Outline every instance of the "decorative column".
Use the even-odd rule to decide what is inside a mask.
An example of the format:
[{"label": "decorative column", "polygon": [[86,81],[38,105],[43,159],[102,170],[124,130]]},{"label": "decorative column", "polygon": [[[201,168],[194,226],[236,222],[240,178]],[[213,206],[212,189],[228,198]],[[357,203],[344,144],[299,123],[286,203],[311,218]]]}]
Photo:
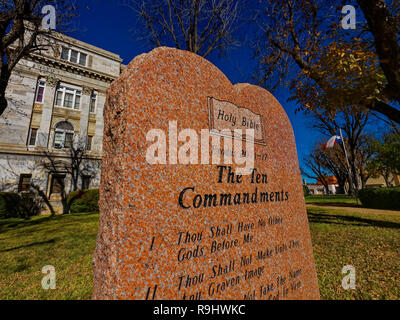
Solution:
[{"label": "decorative column", "polygon": [[51,123],[55,97],[55,95],[59,81],[60,80],[54,77],[50,76],[46,80],[46,85],[44,94],[42,115],[41,120],[40,127],[38,131],[37,138],[37,146],[47,148],[48,146],[50,130]]},{"label": "decorative column", "polygon": [[88,87],[84,86],[83,85],[82,91],[81,104],[80,109],[81,113],[80,118],[80,127],[79,132],[80,130],[79,142],[82,142],[86,144],[87,140],[88,130],[89,117],[90,109],[91,96],[93,91],[94,90]]},{"label": "decorative column", "polygon": [[98,151],[96,152],[102,153],[103,145],[104,122],[103,115],[104,105],[106,100],[106,96],[104,92],[98,92],[98,96],[96,115],[96,126],[95,135],[93,139],[92,148],[93,151]]}]

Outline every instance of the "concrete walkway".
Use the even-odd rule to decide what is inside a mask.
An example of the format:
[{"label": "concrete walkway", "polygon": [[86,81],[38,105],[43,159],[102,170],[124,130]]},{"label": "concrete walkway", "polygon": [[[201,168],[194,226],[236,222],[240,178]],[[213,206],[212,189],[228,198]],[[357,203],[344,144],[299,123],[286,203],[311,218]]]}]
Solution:
[{"label": "concrete walkway", "polygon": [[338,206],[336,206],[333,204],[326,205],[320,204],[307,204],[307,207],[323,208],[330,209],[345,211],[350,212],[366,213],[383,214],[387,214],[396,215],[400,216],[400,211],[385,210],[377,209],[372,209],[357,207],[351,206],[347,207],[342,205]]}]

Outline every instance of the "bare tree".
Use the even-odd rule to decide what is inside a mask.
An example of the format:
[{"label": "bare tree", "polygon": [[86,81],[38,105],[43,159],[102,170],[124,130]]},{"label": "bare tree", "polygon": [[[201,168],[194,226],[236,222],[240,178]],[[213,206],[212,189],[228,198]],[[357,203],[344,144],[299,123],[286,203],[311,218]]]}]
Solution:
[{"label": "bare tree", "polygon": [[34,201],[29,201],[31,198],[37,202],[40,201],[46,205],[52,216],[56,214],[54,208],[42,187],[45,183],[45,173],[41,169],[38,163],[33,164],[25,163],[25,168],[24,172],[36,172],[36,174],[30,175],[27,185],[25,185],[25,188],[21,189],[21,184],[19,171],[16,167],[12,165],[9,158],[7,158],[4,164],[0,164],[1,169],[8,177],[8,179],[3,178],[0,184],[0,191],[8,192],[17,193],[21,195],[26,193],[30,196],[28,197],[25,195],[23,198],[23,202],[29,204],[29,202],[34,205]]},{"label": "bare tree", "polygon": [[330,173],[325,167],[323,163],[323,159],[320,152],[318,148],[317,148],[307,156],[304,160],[304,166],[302,169],[302,174],[309,178],[314,179],[321,183],[324,187],[327,194],[329,193],[329,184],[328,177]]},{"label": "bare tree", "polygon": [[[51,5],[55,10],[55,18],[57,26],[67,25],[67,23],[74,15],[76,9],[71,1],[67,0],[0,0],[0,99],[0,117],[7,107],[7,101],[5,94],[12,71],[21,59],[35,52],[47,49],[50,43],[42,40],[47,37],[41,37],[49,34],[54,31],[49,28],[43,28],[42,23],[44,16],[42,12],[43,7]],[[56,31],[63,31],[58,27]]]},{"label": "bare tree", "polygon": [[348,169],[343,150],[340,146],[336,145],[332,148],[324,150],[321,147],[318,151],[320,156],[319,159],[321,162],[321,166],[327,169],[330,173],[334,175],[338,181],[339,189],[336,193],[342,194],[340,193],[344,194],[350,190],[346,190],[346,183],[348,183]]},{"label": "bare tree", "polygon": [[[356,194],[359,189],[365,188],[368,179],[374,175],[376,171],[372,170],[370,164],[375,152],[371,145],[373,139],[369,136],[362,134],[356,140],[356,145],[350,159],[351,173],[351,182],[350,179],[349,168],[345,156],[343,144],[336,145],[332,148],[325,149],[323,144],[318,143],[313,152],[304,159],[305,165],[303,169],[303,174],[310,178],[320,181],[324,186],[328,184],[327,176],[332,175],[336,177],[339,187],[339,193],[345,193]],[[344,139],[347,146],[350,144],[350,139]],[[345,186],[348,186],[347,191]]]},{"label": "bare tree", "polygon": [[[347,150],[350,167],[350,170],[346,162],[344,144],[341,142],[335,150],[336,155],[328,151],[330,161],[341,161],[347,174],[352,176],[350,185],[350,189],[353,193],[360,189],[366,182],[370,176],[366,173],[365,168],[367,163],[372,155],[370,151],[366,129],[367,125],[372,122],[370,119],[370,111],[359,107],[341,107],[341,111],[335,114],[326,111],[323,107],[319,108],[317,107],[312,110],[307,110],[306,114],[310,116],[312,121],[312,127],[316,129],[328,138],[337,135],[341,128],[345,137],[345,143]],[[334,171],[331,163],[329,170],[336,175],[340,172],[338,166]],[[336,177],[340,180],[340,175]]]},{"label": "bare tree", "polygon": [[187,50],[206,57],[212,52],[216,50],[222,51],[235,44],[234,33],[235,22],[237,22],[240,12],[239,7],[240,1],[234,0],[128,0],[123,3],[133,10],[138,17],[140,22],[146,28],[139,28],[144,30],[143,37],[148,40],[153,47],[166,46],[174,46],[179,49]]},{"label": "bare tree", "polygon": [[[63,214],[68,214],[74,201],[81,196],[83,192],[78,192],[75,196],[71,197],[69,195],[71,191],[79,191],[81,185],[80,182],[84,176],[91,176],[100,171],[101,161],[90,157],[86,149],[86,141],[79,140],[67,147],[56,152],[52,151],[45,151],[31,163],[24,162],[24,173],[30,172],[28,185],[29,191],[37,195],[47,207],[52,215],[56,214],[50,193],[49,197],[43,187],[46,183],[46,178],[50,173],[53,178],[52,182],[57,184],[63,210]],[[9,158],[4,164],[0,164],[0,169],[7,173],[7,179],[3,179],[0,184],[0,190],[8,192],[20,193],[20,171],[17,167],[12,165]]]},{"label": "bare tree", "polygon": [[357,148],[357,152],[355,155],[355,167],[357,170],[357,174],[359,178],[359,188],[363,190],[366,186],[368,181],[372,176],[373,174],[368,168],[368,166],[374,156],[375,152],[371,145],[374,139],[370,136],[363,134],[359,138],[356,150]]},{"label": "bare tree", "polygon": [[[44,157],[41,166],[43,168],[48,172],[52,173],[55,180],[59,188],[59,193],[61,197],[61,201],[63,208],[63,214],[68,214],[74,201],[81,196],[81,192],[72,197],[68,197],[70,192],[79,190],[79,181],[85,176],[90,176],[97,171],[99,171],[101,166],[100,161],[89,157],[86,146],[86,142],[79,138],[79,140],[70,144],[67,148],[63,149],[58,153],[47,151],[42,152]],[[68,181],[72,182],[69,188],[68,186]]]}]

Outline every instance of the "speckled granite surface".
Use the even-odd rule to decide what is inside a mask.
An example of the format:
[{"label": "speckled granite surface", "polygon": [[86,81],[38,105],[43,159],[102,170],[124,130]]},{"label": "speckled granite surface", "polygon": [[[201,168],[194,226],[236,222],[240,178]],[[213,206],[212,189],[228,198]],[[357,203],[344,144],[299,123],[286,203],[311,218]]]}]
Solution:
[{"label": "speckled granite surface", "polygon": [[[104,156],[100,197],[100,225],[94,261],[94,299],[319,299],[319,292],[293,131],[287,116],[279,102],[268,92],[262,88],[246,84],[232,85],[223,73],[208,61],[192,53],[169,48],[159,48],[135,58],[108,90],[105,112]],[[261,143],[255,144],[255,175],[244,176],[235,183],[228,179],[228,167],[223,169],[217,165],[151,165],[146,162],[146,151],[151,143],[146,141],[146,134],[152,129],[162,129],[168,134],[169,121],[177,121],[178,130],[189,128],[199,131],[210,128],[210,98],[250,110],[263,121],[261,131],[255,134]]]}]

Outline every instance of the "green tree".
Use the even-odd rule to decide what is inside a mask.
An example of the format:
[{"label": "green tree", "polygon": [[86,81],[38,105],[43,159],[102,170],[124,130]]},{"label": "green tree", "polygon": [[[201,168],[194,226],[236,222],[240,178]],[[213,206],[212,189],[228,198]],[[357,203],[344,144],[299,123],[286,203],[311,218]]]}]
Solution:
[{"label": "green tree", "polygon": [[390,133],[385,135],[382,141],[376,140],[372,141],[372,147],[375,151],[375,155],[370,162],[368,166],[369,171],[376,177],[381,175],[385,180],[387,186],[392,188],[393,184],[393,175],[400,175],[400,134],[394,133]]},{"label": "green tree", "polygon": [[357,15],[357,30],[344,30],[341,25],[340,11],[345,2],[330,0],[264,0],[255,19],[261,31],[256,51],[260,64],[259,83],[272,90],[284,81],[290,84],[294,98],[303,109],[313,110],[315,105],[324,106],[327,111],[333,114],[345,107],[363,108],[387,117],[391,121],[400,124],[400,111],[397,105],[400,101],[400,6],[399,1],[383,0],[357,0],[366,19],[362,21],[362,14]]},{"label": "green tree", "polygon": [[310,195],[310,191],[308,187],[305,185],[303,185],[303,189],[304,197],[308,197]]}]

